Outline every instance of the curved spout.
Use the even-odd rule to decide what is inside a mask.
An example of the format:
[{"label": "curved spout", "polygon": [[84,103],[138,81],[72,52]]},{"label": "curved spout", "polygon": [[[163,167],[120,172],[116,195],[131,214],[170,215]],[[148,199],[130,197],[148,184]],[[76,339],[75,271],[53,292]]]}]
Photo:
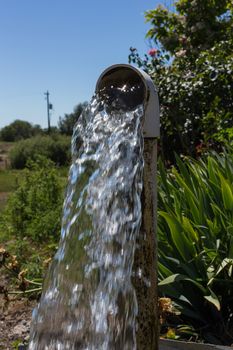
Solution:
[{"label": "curved spout", "polygon": [[[113,99],[116,97],[116,90],[118,93],[118,97],[121,92],[121,99],[123,99],[124,105],[130,108],[136,107],[136,106],[143,103],[145,112],[143,123],[143,134],[144,138],[155,138],[159,137],[159,104],[157,91],[152,80],[148,74],[139,69],[127,64],[118,64],[108,67],[100,76],[96,85],[96,93],[105,93]],[[127,94],[122,94],[125,90],[127,88]],[[113,91],[115,92],[113,96]]]}]

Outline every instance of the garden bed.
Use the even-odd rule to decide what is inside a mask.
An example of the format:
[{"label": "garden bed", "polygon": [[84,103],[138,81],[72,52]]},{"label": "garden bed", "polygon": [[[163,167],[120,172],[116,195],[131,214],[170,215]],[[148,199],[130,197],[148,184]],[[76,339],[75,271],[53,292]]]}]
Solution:
[{"label": "garden bed", "polygon": [[203,344],[198,343],[186,342],[177,341],[161,339],[159,342],[159,350],[232,350],[233,348],[233,347],[229,347],[217,345]]},{"label": "garden bed", "polygon": [[28,341],[29,337],[32,309],[36,306],[36,301],[30,301],[26,298],[17,298],[13,301],[6,304],[0,295],[0,335],[1,333],[0,342],[0,350],[10,350],[17,349],[17,345],[21,344],[24,341]]}]

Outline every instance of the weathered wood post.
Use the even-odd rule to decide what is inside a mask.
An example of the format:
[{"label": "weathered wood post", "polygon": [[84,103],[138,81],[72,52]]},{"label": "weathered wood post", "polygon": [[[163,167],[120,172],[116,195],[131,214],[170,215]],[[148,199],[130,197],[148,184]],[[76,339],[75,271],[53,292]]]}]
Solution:
[{"label": "weathered wood post", "polygon": [[157,287],[157,252],[156,229],[156,224],[157,220],[156,215],[157,202],[156,189],[156,185],[155,181],[156,177],[156,167],[157,145],[156,139],[144,139],[144,168],[143,181],[142,204],[142,220],[140,232],[135,253],[134,268],[135,275],[134,280],[134,284],[137,296],[138,308],[137,350],[158,350],[158,317],[157,302],[158,298]]},{"label": "weathered wood post", "polygon": [[157,93],[151,79],[143,71],[143,77],[145,81],[147,91],[144,106],[145,112],[143,128],[144,144],[144,150],[143,154],[144,158],[143,187],[141,202],[142,204],[142,219],[140,232],[135,253],[134,266],[134,283],[137,296],[138,308],[137,350],[158,350],[159,329],[158,324],[158,305],[157,276],[157,241],[156,237],[157,221],[157,140],[159,133],[159,103]]}]

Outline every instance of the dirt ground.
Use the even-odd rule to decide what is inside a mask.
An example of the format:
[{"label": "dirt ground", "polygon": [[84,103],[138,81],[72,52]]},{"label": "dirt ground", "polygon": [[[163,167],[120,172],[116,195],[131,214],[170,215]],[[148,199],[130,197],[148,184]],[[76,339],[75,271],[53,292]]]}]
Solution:
[{"label": "dirt ground", "polygon": [[0,350],[10,350],[17,349],[17,345],[28,341],[29,337],[31,319],[32,311],[36,304],[36,301],[28,301],[28,299],[16,299],[6,303],[1,295],[0,297]]},{"label": "dirt ground", "polygon": [[10,150],[13,146],[12,147],[12,143],[5,143],[1,142],[0,145],[0,169],[5,170],[3,169],[7,169],[10,165],[9,154]]}]

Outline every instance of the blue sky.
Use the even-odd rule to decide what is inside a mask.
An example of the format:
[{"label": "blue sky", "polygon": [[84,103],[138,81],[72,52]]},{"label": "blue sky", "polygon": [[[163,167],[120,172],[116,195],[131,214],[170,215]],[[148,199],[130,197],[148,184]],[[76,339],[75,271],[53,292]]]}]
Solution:
[{"label": "blue sky", "polygon": [[96,80],[102,71],[111,64],[120,63],[128,63],[129,46],[137,47],[141,55],[149,50],[149,43],[144,39],[148,27],[145,23],[144,14],[146,10],[155,8],[158,4],[166,1],[146,0],[46,0],[0,0],[0,121],[0,128],[17,119],[22,119],[46,127],[46,104],[44,92],[49,90],[54,109],[52,113],[52,125],[57,125],[58,117],[71,112],[76,104],[90,99],[95,87]]}]

